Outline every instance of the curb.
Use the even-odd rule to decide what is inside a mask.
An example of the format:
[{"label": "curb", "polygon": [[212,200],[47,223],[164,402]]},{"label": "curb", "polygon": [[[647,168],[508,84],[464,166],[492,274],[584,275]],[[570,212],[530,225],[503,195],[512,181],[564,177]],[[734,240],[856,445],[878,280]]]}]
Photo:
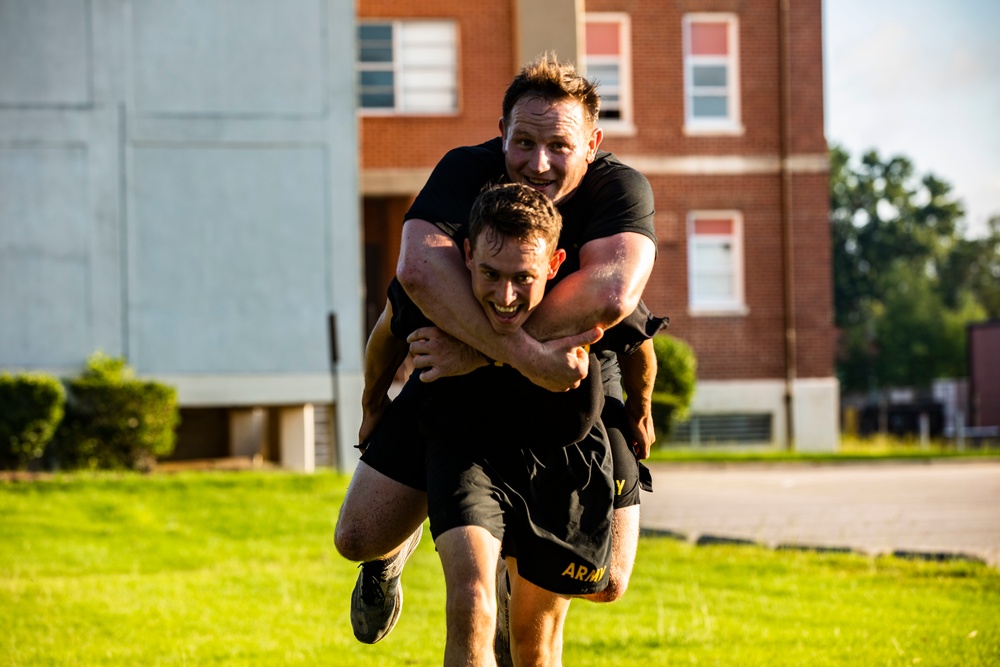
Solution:
[{"label": "curb", "polygon": [[823,554],[851,554],[872,557],[880,557],[889,556],[909,560],[918,560],[930,562],[967,562],[988,565],[986,560],[976,555],[960,552],[905,550],[895,550],[887,551],[858,549],[853,547],[805,544],[797,543],[767,543],[745,538],[713,534],[688,534],[668,529],[640,528],[640,537],[659,538],[670,539],[698,546],[753,546],[778,551],[793,551]]}]

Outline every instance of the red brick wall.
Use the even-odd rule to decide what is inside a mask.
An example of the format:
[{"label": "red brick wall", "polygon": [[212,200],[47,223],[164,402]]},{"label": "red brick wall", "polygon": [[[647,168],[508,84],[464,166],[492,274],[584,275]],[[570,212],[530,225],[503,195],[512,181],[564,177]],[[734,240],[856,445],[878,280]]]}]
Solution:
[{"label": "red brick wall", "polygon": [[401,2],[397,0],[357,0],[358,19],[393,19],[438,18],[453,19],[458,22],[459,109],[455,116],[360,116],[361,160],[363,168],[400,168],[433,166],[446,150],[456,146],[480,143],[497,135],[503,94],[514,73],[514,39],[512,5],[504,2],[477,3],[454,0],[423,0],[419,2]]},{"label": "red brick wall", "polygon": [[[658,260],[644,297],[654,311],[671,316],[670,333],[691,343],[699,357],[699,377],[705,380],[783,378],[785,373],[780,173],[733,176],[651,176],[657,208]],[[779,0],[586,0],[586,11],[626,12],[631,15],[635,137],[607,136],[602,147],[620,154],[673,157],[689,155],[733,155],[775,158],[780,154]],[[364,117],[362,123],[363,164],[366,168],[432,166],[446,149],[495,137],[503,92],[514,72],[514,21],[510,2],[474,3],[440,0],[410,3],[386,0],[357,0],[361,18],[455,17],[459,21],[461,106],[457,117]],[[798,377],[832,377],[834,348],[827,178],[825,174],[796,174],[792,180],[794,268]],[[739,136],[684,136],[681,22],[685,12],[733,12],[739,16],[741,119],[747,131]],[[688,313],[686,219],[691,210],[740,210],[744,223],[744,257],[747,316],[693,317]],[[824,154],[822,83],[821,0],[795,0],[790,3],[792,100],[791,153]]]},{"label": "red brick wall", "polygon": [[829,377],[834,374],[835,340],[832,299],[833,295],[828,183],[828,175],[824,174],[797,174],[793,179],[793,228],[795,299],[797,337],[798,377]]},{"label": "red brick wall", "polygon": [[824,131],[823,96],[822,13],[820,0],[795,0],[790,2],[791,12],[790,64],[792,84],[791,93],[792,118],[790,142],[790,153],[826,153],[827,147]]}]

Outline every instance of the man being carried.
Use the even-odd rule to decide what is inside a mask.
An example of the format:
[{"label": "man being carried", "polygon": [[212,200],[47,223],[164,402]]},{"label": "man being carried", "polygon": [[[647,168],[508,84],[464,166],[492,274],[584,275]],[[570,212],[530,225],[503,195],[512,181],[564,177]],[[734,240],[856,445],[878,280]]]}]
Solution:
[{"label": "man being carried", "polygon": [[[523,665],[556,665],[561,663],[562,631],[571,596],[602,591],[608,578],[612,500],[611,460],[599,417],[604,398],[596,358],[587,377],[573,391],[554,393],[534,385],[512,368],[494,365],[434,383],[421,412],[420,429],[427,437],[428,500],[431,529],[444,569],[448,595],[448,634],[445,665],[488,664],[492,662],[495,614],[493,574],[502,543],[510,573],[510,615],[513,653]],[[498,335],[515,334],[541,300],[548,280],[554,277],[566,253],[556,249],[561,223],[558,211],[545,196],[524,185],[506,184],[485,191],[474,203],[464,247],[473,292]],[[370,339],[365,362],[373,380],[387,377],[399,361],[384,325],[378,326]],[[428,324],[422,314],[398,295],[391,292],[392,329],[402,333]],[[644,316],[635,330],[627,332],[624,322],[614,329],[619,352],[628,352],[646,338]],[[485,596],[464,587],[469,579],[485,583]],[[578,346],[576,355],[588,354]]]}]

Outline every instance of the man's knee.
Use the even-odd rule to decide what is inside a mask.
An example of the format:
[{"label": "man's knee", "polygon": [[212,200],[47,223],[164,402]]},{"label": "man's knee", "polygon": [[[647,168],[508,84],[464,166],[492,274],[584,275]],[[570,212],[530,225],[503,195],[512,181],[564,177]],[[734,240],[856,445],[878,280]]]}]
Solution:
[{"label": "man's knee", "polygon": [[496,601],[493,593],[483,581],[472,577],[467,577],[457,581],[453,580],[448,587],[446,605],[446,613],[449,625],[470,626],[478,622],[491,627],[495,625],[496,611]]},{"label": "man's knee", "polygon": [[380,558],[397,549],[423,521],[426,516],[426,495],[422,492],[399,483],[360,462],[356,470],[341,508],[334,535],[335,545],[338,551],[344,558],[354,561],[368,561]]},{"label": "man's knee", "polygon": [[593,602],[614,602],[622,598],[627,591],[634,565],[637,549],[639,530],[639,505],[617,509],[614,513],[612,528],[612,554],[608,585],[604,590],[585,596],[589,600]]},{"label": "man's knee", "polygon": [[372,559],[368,548],[369,546],[362,531],[355,525],[342,516],[336,525],[334,539],[336,549],[344,559],[358,562]]}]

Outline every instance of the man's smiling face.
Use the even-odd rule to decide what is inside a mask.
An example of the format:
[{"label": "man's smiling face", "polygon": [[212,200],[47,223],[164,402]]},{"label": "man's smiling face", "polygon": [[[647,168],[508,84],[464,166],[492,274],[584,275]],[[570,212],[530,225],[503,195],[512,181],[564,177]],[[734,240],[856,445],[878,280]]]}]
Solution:
[{"label": "man's smiling face", "polygon": [[520,328],[533,310],[543,298],[547,281],[554,277],[566,254],[562,249],[553,251],[543,239],[537,237],[525,241],[509,238],[502,239],[500,245],[484,231],[479,235],[474,250],[469,241],[465,240],[466,264],[470,272],[473,293],[483,308],[494,330],[501,334],[510,333]]},{"label": "man's smiling face", "polygon": [[602,137],[601,129],[590,127],[582,103],[569,99],[554,102],[536,97],[523,97],[511,109],[509,120],[500,122],[507,173],[511,181],[527,185],[541,192],[557,204],[571,195],[581,183],[589,165],[594,159]]}]

